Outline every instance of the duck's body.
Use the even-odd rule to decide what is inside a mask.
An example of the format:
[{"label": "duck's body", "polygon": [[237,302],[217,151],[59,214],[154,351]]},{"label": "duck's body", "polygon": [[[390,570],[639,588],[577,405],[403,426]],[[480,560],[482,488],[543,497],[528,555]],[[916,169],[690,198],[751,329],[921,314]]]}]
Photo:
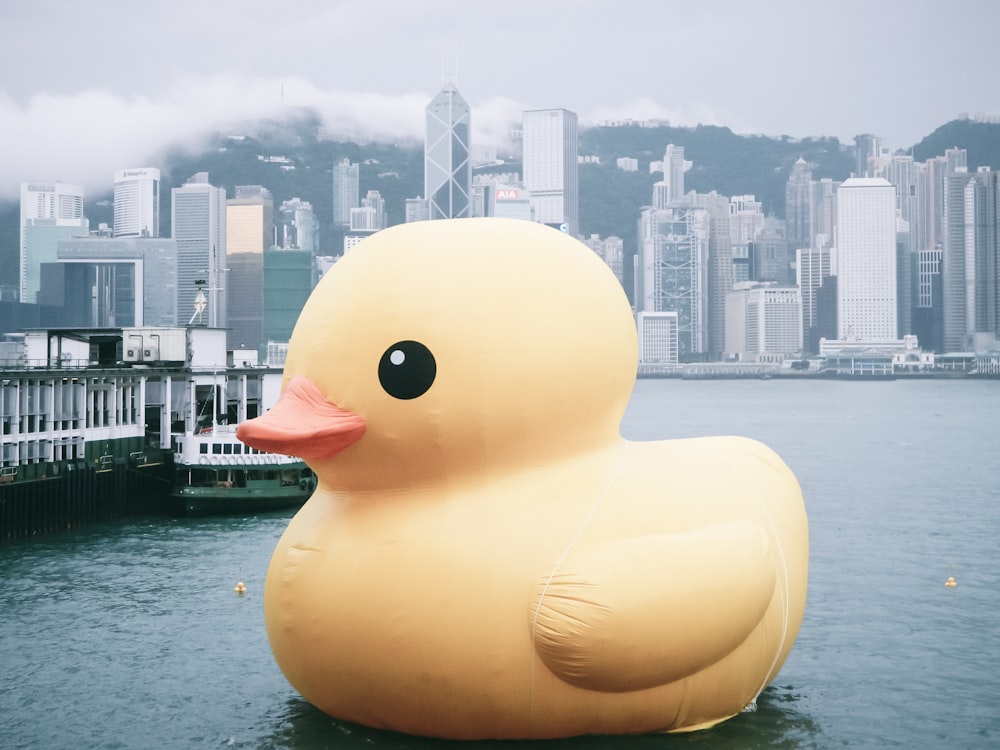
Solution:
[{"label": "duck's body", "polygon": [[[444,307],[432,290],[415,305],[404,282],[392,290],[405,297],[404,312],[377,317],[365,332],[329,333],[329,321],[355,306],[359,270],[387,262],[405,279],[412,263],[438,268],[443,246],[481,250],[502,282],[510,272],[501,260],[522,263],[527,251],[565,275],[577,242],[527,222],[431,222],[370,248],[345,277],[349,281],[316,305],[310,300],[291,343],[285,401],[308,405],[301,411],[279,404],[272,415],[240,427],[244,441],[306,457],[321,484],[284,533],[268,571],[264,604],[272,650],[289,680],[308,700],[335,717],[402,732],[452,738],[554,737],[695,729],[725,720],[750,703],[776,674],[793,644],[805,604],[808,551],[806,517],[796,479],[772,451],[754,441],[724,437],[659,442],[625,442],[616,430],[634,378],[634,330],[587,257],[581,259],[584,305],[563,312],[592,317],[580,322],[594,351],[533,344],[538,328],[509,333],[510,322],[493,314],[474,320],[473,339],[438,329]],[[401,381],[386,370],[390,361],[424,364]],[[362,378],[381,362],[375,388]],[[468,259],[444,251],[449,268]],[[341,407],[358,419],[341,425]],[[509,314],[539,316],[538,307]]]}]

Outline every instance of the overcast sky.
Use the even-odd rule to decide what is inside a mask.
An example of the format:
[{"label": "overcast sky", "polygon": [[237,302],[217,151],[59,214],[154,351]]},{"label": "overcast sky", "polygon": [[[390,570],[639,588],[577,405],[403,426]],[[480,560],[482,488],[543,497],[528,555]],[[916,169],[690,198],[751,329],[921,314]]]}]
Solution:
[{"label": "overcast sky", "polygon": [[873,132],[894,148],[907,148],[961,112],[1000,114],[997,41],[1000,3],[995,0],[507,0],[491,3],[445,0],[297,0],[288,4],[258,0],[173,0],[169,2],[51,0],[3,4],[0,22],[0,199],[15,198],[21,181],[52,180],[83,184],[89,193],[109,190],[114,170],[152,164],[156,151],[172,140],[192,140],[215,127],[278,113],[291,105],[317,107],[332,132],[358,139],[423,137],[425,106],[448,77],[471,106],[475,141],[495,141],[530,108],[563,107],[577,112],[583,125],[610,119],[666,118],[674,125],[718,124],[738,132],[793,136],[832,135],[848,143],[856,133]]}]

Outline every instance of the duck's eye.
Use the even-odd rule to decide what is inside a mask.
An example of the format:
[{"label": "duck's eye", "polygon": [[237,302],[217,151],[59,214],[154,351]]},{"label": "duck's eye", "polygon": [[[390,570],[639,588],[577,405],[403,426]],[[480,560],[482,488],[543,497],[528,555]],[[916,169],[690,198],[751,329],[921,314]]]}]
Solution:
[{"label": "duck's eye", "polygon": [[395,343],[386,350],[379,361],[378,376],[383,389],[390,395],[398,399],[408,400],[419,397],[430,388],[436,376],[436,364],[434,356],[427,347],[416,341],[407,340]]}]

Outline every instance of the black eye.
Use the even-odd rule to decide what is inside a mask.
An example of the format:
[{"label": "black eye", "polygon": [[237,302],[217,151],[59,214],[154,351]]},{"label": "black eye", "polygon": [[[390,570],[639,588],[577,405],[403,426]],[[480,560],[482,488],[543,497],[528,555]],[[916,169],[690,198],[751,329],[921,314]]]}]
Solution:
[{"label": "black eye", "polygon": [[419,397],[429,389],[436,376],[436,363],[433,355],[427,347],[417,341],[400,341],[389,347],[381,357],[378,368],[378,376],[383,389],[390,395],[398,399],[408,400]]}]

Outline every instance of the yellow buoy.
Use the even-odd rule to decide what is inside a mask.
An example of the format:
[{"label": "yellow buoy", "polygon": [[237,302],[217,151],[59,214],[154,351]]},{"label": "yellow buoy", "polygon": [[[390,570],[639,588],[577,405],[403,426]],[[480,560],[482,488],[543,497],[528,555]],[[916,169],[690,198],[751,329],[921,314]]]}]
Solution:
[{"label": "yellow buoy", "polygon": [[954,577],[949,577],[945,583],[946,588],[947,587],[956,587],[957,583]]},{"label": "yellow buoy", "polygon": [[236,584],[234,591],[238,594],[242,595],[246,592],[246,588],[242,580]]}]

